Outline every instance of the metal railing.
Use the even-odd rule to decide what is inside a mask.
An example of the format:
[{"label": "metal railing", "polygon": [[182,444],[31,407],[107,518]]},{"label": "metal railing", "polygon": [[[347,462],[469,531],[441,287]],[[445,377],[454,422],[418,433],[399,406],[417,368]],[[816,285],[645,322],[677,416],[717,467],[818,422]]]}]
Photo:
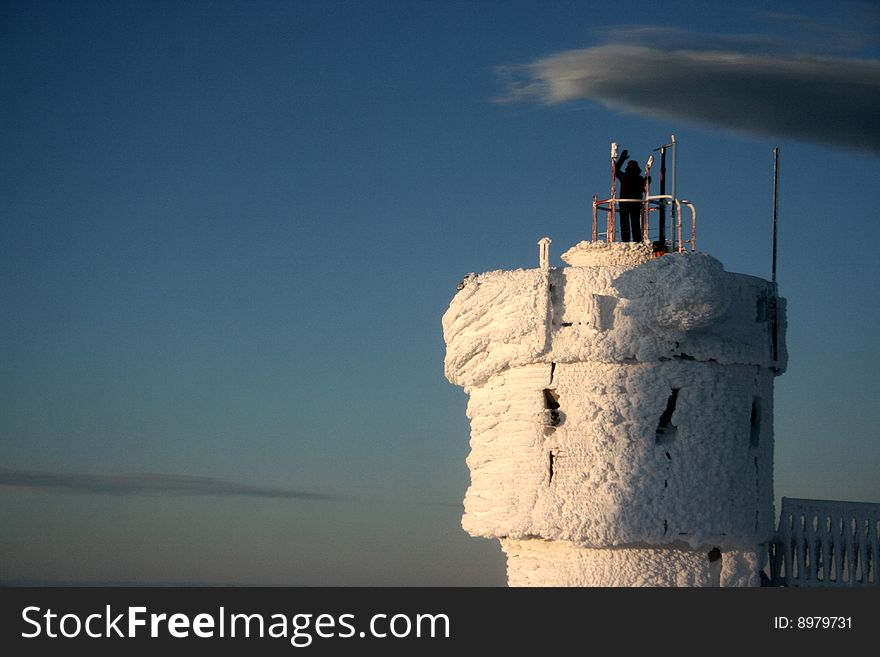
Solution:
[{"label": "metal railing", "polygon": [[[616,224],[615,220],[618,206],[622,202],[630,202],[642,204],[641,219],[643,241],[649,244],[653,243],[652,235],[656,235],[658,241],[660,238],[659,227],[652,230],[650,218],[651,213],[659,211],[661,206],[672,206],[673,210],[674,227],[672,251],[681,252],[688,250],[692,252],[696,251],[696,210],[693,204],[686,200],[675,199],[670,195],[649,195],[644,198],[634,199],[621,199],[615,197],[599,200],[594,193],[593,199],[591,240],[595,242],[602,238],[609,243],[615,241]],[[683,227],[682,210],[684,206],[690,211],[690,235],[688,239],[683,239]],[[599,211],[607,212],[607,227],[603,233],[598,230],[599,223],[598,218]]]},{"label": "metal railing", "polygon": [[795,587],[837,587],[880,586],[880,504],[836,501],[782,498],[782,509],[777,534],[770,546],[770,581],[772,585]]},{"label": "metal railing", "polygon": [[[591,240],[596,243],[602,235],[608,243],[615,241],[615,218],[620,203],[637,203],[641,205],[640,219],[642,239],[647,244],[654,244],[654,254],[662,254],[670,251],[666,236],[666,209],[671,207],[675,224],[671,251],[683,252],[688,244],[692,253],[696,250],[696,210],[691,202],[677,199],[675,193],[675,154],[677,149],[675,137],[673,134],[670,142],[654,150],[661,152],[660,183],[660,195],[650,195],[651,170],[654,160],[653,154],[647,158],[644,173],[644,188],[641,198],[616,198],[617,169],[618,165],[618,144],[612,141],[610,152],[611,176],[611,194],[609,198],[600,200],[594,193],[593,200]],[[669,147],[673,149],[673,162],[672,195],[665,194],[666,162],[666,151]],[[682,234],[682,206],[687,207],[691,213],[690,238],[685,241]],[[600,233],[598,227],[598,214],[600,210],[607,213],[607,226],[605,232]],[[656,234],[656,240],[652,239],[651,212],[659,212]]]}]

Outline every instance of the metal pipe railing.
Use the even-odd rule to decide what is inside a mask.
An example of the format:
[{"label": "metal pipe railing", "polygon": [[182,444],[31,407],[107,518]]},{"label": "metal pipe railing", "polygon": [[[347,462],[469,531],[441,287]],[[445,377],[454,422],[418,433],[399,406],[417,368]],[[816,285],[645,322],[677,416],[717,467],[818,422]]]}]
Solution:
[{"label": "metal pipe railing", "polygon": [[[606,242],[610,243],[615,241],[615,225],[614,218],[616,205],[623,202],[640,203],[648,210],[642,212],[643,242],[650,242],[650,212],[657,212],[661,205],[673,205],[676,219],[676,238],[673,247],[673,251],[684,252],[683,244],[689,244],[691,253],[695,251],[696,233],[696,210],[693,204],[686,200],[675,199],[672,195],[666,194],[650,195],[645,198],[617,198],[613,197],[600,200],[594,193],[592,209],[592,241],[598,241],[600,234],[598,230],[598,212],[602,211],[608,214],[607,228],[605,234]],[[690,239],[684,240],[682,236],[682,206],[687,207],[691,214]]]}]

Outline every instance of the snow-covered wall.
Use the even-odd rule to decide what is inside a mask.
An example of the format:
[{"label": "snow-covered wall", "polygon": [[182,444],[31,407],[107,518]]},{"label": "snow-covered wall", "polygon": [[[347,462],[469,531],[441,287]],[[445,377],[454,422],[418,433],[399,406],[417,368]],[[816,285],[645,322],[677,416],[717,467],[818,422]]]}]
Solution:
[{"label": "snow-covered wall", "polygon": [[661,548],[645,547],[595,549],[564,541],[517,540],[501,539],[501,546],[508,558],[508,581],[510,586],[532,586],[705,587],[752,587],[760,585],[759,572],[762,566],[762,555],[753,550],[730,550],[720,553],[674,546]]},{"label": "snow-covered wall", "polygon": [[[652,259],[642,244],[583,244],[565,254],[567,261],[590,264],[559,269],[500,271],[469,277],[443,317],[447,377],[470,394],[467,413],[471,421],[470,485],[465,498],[464,527],[471,535],[504,538],[510,564],[531,564],[542,553],[554,564],[562,552],[580,560],[578,550],[627,546],[667,546],[666,554],[686,561],[714,546],[748,555],[773,534],[773,377],[785,370],[784,304],[769,281],[724,271],[718,260],[702,254],[672,254]],[[628,556],[609,552],[599,571]],[[533,581],[510,571],[510,583]],[[575,583],[579,576],[556,575]],[[567,542],[569,552],[552,542]],[[754,581],[732,576],[728,581]]]},{"label": "snow-covered wall", "polygon": [[[643,542],[655,545],[683,541],[693,545],[746,546],[768,539],[773,531],[772,455],[772,374],[754,367],[674,360],[650,364],[572,363],[527,365],[509,370],[472,389],[467,411],[472,423],[471,452],[467,459],[472,483],[466,495],[463,525],[470,534],[491,537],[529,537],[577,541],[597,547]],[[677,399],[667,426],[657,431],[673,393]]]},{"label": "snow-covered wall", "polygon": [[[786,364],[784,337],[784,299],[775,297],[774,285],[760,278],[725,272],[719,261],[705,254],[677,253],[647,260],[638,265],[584,266],[545,270],[537,269],[502,270],[469,277],[442,318],[447,350],[445,369],[448,380],[468,390],[507,368],[536,362],[654,362],[668,357],[767,367],[781,374]],[[775,300],[777,307],[778,345],[774,355],[772,342],[771,307]]]}]

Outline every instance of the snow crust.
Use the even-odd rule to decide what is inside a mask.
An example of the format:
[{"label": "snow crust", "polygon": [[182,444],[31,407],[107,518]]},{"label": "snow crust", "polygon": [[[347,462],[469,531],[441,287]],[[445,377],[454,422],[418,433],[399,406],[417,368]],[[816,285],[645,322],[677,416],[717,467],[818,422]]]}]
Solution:
[{"label": "snow crust", "polygon": [[[746,558],[773,534],[773,378],[785,370],[785,305],[772,284],[759,278],[725,272],[718,260],[702,254],[672,254],[652,259],[626,243],[568,251],[570,262],[605,263],[559,269],[522,269],[469,276],[443,316],[447,377],[470,394],[466,413],[471,421],[471,450],[467,460],[471,475],[462,524],[471,535],[502,538],[508,556],[510,584],[545,582],[534,573],[568,560],[571,564],[545,580],[570,582],[655,581],[670,585],[704,585],[708,581],[755,584],[754,560]],[[705,553],[716,546],[726,552],[729,574],[706,580]],[[627,572],[629,560],[651,570],[634,579],[614,572]],[[655,553],[671,560],[668,564],[643,565]],[[731,563],[747,568],[749,577],[741,576]]]},{"label": "snow crust", "polygon": [[[651,362],[665,358],[691,358],[729,364],[751,364],[783,372],[788,358],[781,338],[774,358],[768,316],[770,303],[776,299],[779,337],[785,334],[785,300],[777,297],[772,284],[756,277],[725,272],[717,260],[708,255],[681,253],[651,259],[634,267],[621,265],[499,271],[468,277],[465,287],[456,294],[442,320],[447,349],[445,368],[447,378],[467,391],[505,369],[536,362]],[[604,245],[627,250],[630,243]]]},{"label": "snow crust", "polygon": [[628,242],[614,243],[582,241],[561,255],[561,259],[569,265],[574,266],[634,266],[642,263],[650,259],[652,254],[652,248],[643,242]]},{"label": "snow crust", "polygon": [[[772,373],[752,367],[670,360],[664,363],[631,365],[584,363],[556,365],[551,380],[551,366],[539,364],[509,370],[472,391],[466,412],[471,420],[470,485],[464,501],[463,527],[472,535],[491,537],[537,537],[581,542],[594,547],[646,542],[655,545],[685,541],[695,548],[708,544],[721,547],[748,546],[768,539],[773,532],[772,456]],[[657,439],[657,427],[673,388],[680,390],[671,420],[675,434]],[[557,426],[545,406],[543,388],[552,389],[558,397]],[[752,445],[752,404],[757,399],[761,436]]]},{"label": "snow crust", "polygon": [[510,586],[592,586],[661,587],[739,587],[760,585],[759,571],[763,566],[761,553],[751,550],[733,550],[721,553],[716,560],[710,560],[708,551],[676,546],[665,548],[637,547],[628,548],[594,549],[563,541],[520,540],[502,539],[501,545],[508,559],[508,581]]}]

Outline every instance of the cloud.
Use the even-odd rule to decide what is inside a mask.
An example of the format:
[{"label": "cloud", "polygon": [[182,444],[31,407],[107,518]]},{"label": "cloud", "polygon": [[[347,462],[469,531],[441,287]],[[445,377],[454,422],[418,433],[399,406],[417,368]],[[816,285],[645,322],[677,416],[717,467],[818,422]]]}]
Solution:
[{"label": "cloud", "polygon": [[66,492],[123,496],[136,495],[191,495],[278,498],[314,501],[321,500],[341,500],[337,497],[301,491],[252,485],[212,478],[193,476],[150,473],[122,475],[105,475],[47,472],[0,469],[0,485]]},{"label": "cloud", "polygon": [[685,119],[778,138],[787,138],[871,151],[880,152],[880,60],[847,57],[813,56],[754,51],[766,40],[759,37],[718,37],[712,45],[706,34],[676,41],[691,44],[687,49],[675,49],[667,45],[675,31],[637,31],[616,32],[611,43],[583,49],[560,52],[525,65],[500,67],[498,71],[507,84],[507,93],[502,102],[534,101],[550,105],[581,99],[595,100],[609,107],[663,119]]}]

